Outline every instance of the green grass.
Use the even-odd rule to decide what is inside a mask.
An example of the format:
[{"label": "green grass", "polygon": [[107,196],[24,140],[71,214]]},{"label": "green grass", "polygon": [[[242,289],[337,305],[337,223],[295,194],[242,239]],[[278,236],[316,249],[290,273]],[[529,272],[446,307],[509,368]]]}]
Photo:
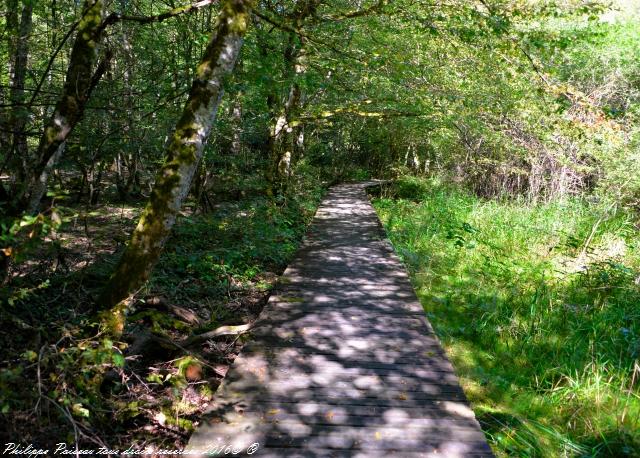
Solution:
[{"label": "green grass", "polygon": [[[250,282],[266,271],[276,272],[285,268],[297,248],[314,213],[321,194],[321,189],[315,189],[309,194],[279,205],[263,198],[247,200],[210,214],[181,219],[174,232],[173,239],[163,256],[160,267],[153,277],[156,285],[172,287],[188,278],[193,288],[209,288],[203,293],[215,296],[224,296],[230,287],[229,280],[238,285]],[[189,288],[183,288],[183,293],[190,294]]]},{"label": "green grass", "polygon": [[640,456],[640,289],[637,284],[640,268],[640,239],[630,214],[604,215],[598,208],[577,200],[531,206],[521,202],[481,200],[461,191],[453,190],[435,180],[403,178],[373,201],[391,240],[409,268],[416,289],[427,314],[447,350],[492,447],[499,456],[559,457],[564,456]]}]

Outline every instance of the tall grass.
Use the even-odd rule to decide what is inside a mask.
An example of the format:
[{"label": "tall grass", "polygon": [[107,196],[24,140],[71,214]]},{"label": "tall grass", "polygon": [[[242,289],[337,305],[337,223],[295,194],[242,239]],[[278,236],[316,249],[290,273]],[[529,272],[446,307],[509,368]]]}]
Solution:
[{"label": "tall grass", "polygon": [[398,253],[404,258],[426,312],[451,357],[477,415],[495,451],[502,456],[560,457],[567,456],[640,456],[640,286],[640,240],[631,215],[608,213],[577,200],[530,206],[520,202],[486,201],[434,181],[406,178],[395,183],[373,202]]}]

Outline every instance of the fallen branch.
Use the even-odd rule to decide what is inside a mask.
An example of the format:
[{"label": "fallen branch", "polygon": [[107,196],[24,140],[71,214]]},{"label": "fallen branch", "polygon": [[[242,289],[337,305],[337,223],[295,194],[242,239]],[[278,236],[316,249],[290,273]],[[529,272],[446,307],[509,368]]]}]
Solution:
[{"label": "fallen branch", "polygon": [[192,325],[199,326],[202,324],[201,318],[193,311],[183,307],[168,302],[164,297],[154,296],[145,300],[145,304],[154,308],[170,312],[182,320]]},{"label": "fallen branch", "polygon": [[249,324],[241,325],[232,326],[234,325],[223,326],[207,332],[189,337],[182,342],[181,345],[188,346],[200,343],[210,339],[225,336],[237,336],[246,333],[254,328]]}]

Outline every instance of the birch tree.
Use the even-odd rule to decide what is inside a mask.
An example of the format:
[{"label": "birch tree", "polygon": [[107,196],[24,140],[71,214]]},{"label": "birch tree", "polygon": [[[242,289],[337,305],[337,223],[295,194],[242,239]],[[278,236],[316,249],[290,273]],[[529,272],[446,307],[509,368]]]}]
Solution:
[{"label": "birch tree", "polygon": [[232,73],[243,43],[243,38],[247,29],[250,0],[224,0],[216,26],[197,69],[186,104],[166,149],[166,161],[159,171],[149,201],[113,274],[99,298],[99,305],[104,312],[103,322],[110,333],[115,336],[119,336],[124,328],[128,297],[146,282],[163,249],[183,202],[189,191],[193,177],[202,156],[207,137],[214,122],[223,93],[223,84],[226,77]]}]

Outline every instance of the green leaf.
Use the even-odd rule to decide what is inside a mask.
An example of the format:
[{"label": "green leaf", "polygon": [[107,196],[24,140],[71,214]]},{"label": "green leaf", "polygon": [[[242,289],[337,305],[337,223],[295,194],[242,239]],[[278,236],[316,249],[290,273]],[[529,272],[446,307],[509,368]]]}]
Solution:
[{"label": "green leaf", "polygon": [[36,360],[38,356],[37,353],[32,350],[27,350],[29,351],[26,351],[20,356],[24,359],[30,362],[32,362]]},{"label": "green leaf", "polygon": [[125,357],[120,353],[114,353],[112,356],[112,360],[114,365],[118,367],[124,367],[125,363]]}]

